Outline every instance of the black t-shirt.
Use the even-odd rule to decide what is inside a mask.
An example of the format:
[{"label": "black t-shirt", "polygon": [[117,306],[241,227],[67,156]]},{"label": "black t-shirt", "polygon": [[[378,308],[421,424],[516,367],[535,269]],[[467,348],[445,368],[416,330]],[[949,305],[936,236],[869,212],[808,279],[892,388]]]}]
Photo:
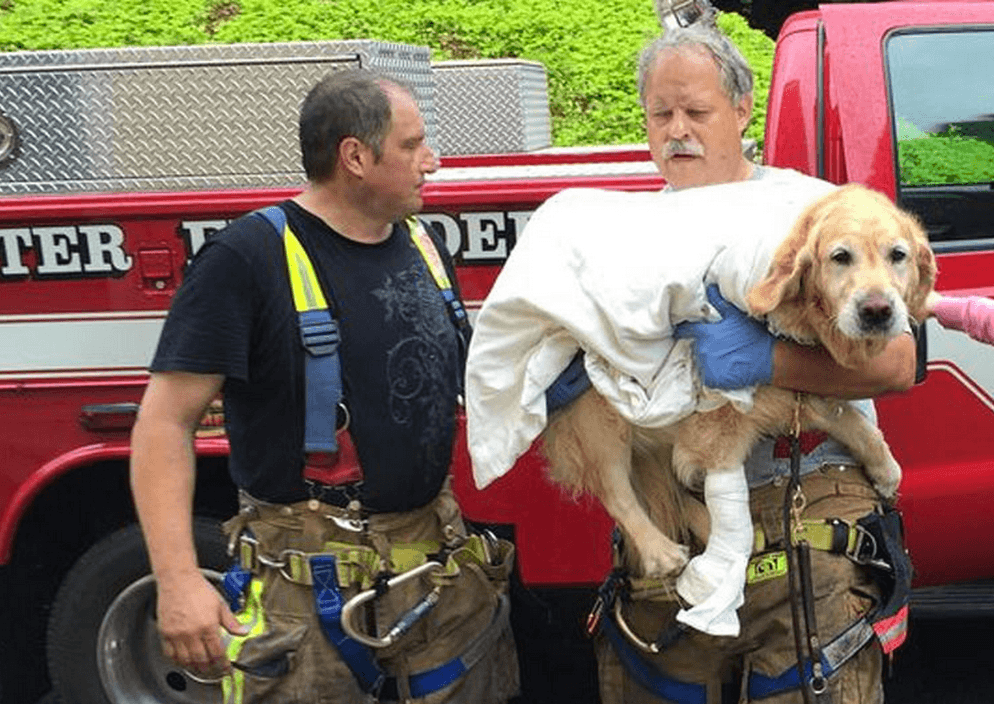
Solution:
[{"label": "black t-shirt", "polygon": [[[282,203],[290,226],[311,258],[339,325],[343,391],[352,416],[350,430],[365,475],[359,498],[373,511],[405,511],[424,505],[436,496],[449,470],[454,433],[456,405],[462,371],[458,337],[441,294],[403,224],[396,224],[388,240],[374,245],[357,243],[338,234],[312,214],[290,201]],[[260,500],[289,503],[309,496],[302,479],[304,418],[304,359],[281,238],[263,218],[249,215],[235,221],[204,245],[188,268],[165,323],[151,370],[222,374],[226,424],[231,446],[229,469],[236,484]],[[431,233],[454,283],[451,259],[439,238]]]}]

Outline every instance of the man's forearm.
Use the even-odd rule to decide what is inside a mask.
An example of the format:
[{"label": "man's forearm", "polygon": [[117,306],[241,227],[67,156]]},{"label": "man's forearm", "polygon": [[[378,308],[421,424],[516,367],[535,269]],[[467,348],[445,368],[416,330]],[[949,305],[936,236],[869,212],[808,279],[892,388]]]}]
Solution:
[{"label": "man's forearm", "polygon": [[168,421],[140,417],[135,426],[132,438],[132,457],[131,484],[137,511],[147,546],[153,571],[159,579],[177,574],[190,573],[198,569],[192,532],[192,503],[195,480],[195,464],[191,433],[184,428]]},{"label": "man's forearm", "polygon": [[772,386],[827,396],[852,399],[873,397],[889,392],[905,391],[913,385],[915,377],[916,346],[912,334],[902,334],[890,342],[882,353],[872,358],[859,369],[851,369],[838,365],[823,348],[800,345],[790,342],[778,341],[774,348],[774,365]]}]

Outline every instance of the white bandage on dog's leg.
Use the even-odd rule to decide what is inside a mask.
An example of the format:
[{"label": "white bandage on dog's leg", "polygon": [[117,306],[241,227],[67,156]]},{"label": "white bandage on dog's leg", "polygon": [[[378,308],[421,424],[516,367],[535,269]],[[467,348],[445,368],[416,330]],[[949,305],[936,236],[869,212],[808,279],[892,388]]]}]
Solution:
[{"label": "white bandage on dog's leg", "polygon": [[743,604],[746,572],[754,541],[753,530],[749,508],[749,491],[743,466],[733,470],[707,472],[705,479],[705,501],[711,520],[711,529],[705,552],[692,559],[677,580],[676,587],[679,595],[695,606],[677,613],[677,620],[702,632],[722,636],[736,636],[740,633],[736,609]]}]

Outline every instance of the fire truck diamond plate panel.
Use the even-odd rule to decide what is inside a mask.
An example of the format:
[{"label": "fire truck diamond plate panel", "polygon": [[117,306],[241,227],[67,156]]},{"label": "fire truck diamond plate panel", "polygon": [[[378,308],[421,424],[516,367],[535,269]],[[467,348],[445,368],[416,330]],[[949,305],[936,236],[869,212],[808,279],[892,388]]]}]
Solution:
[{"label": "fire truck diamond plate panel", "polygon": [[433,63],[437,88],[436,103],[439,122],[438,143],[442,155],[521,152],[548,147],[552,142],[545,67],[541,63],[512,59],[495,59],[472,61],[446,61]]},{"label": "fire truck diamond plate panel", "polygon": [[371,68],[400,79],[412,87],[425,117],[429,140],[434,138],[434,89],[428,48],[363,40],[354,41],[107,49],[0,54],[0,112],[17,136],[17,149],[0,162],[0,193],[265,187],[292,187],[304,183],[297,136],[298,110],[307,91],[326,73],[348,67]]}]

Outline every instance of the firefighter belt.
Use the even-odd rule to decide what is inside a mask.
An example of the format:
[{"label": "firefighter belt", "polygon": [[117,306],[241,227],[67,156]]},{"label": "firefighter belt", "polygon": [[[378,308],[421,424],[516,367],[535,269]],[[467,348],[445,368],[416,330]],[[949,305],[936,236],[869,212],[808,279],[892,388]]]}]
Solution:
[{"label": "firefighter belt", "polygon": [[409,701],[502,704],[518,692],[518,667],[510,628],[507,582],[513,561],[513,545],[495,538],[467,534],[455,501],[447,485],[433,503],[411,512],[363,516],[314,500],[288,505],[267,504],[242,494],[242,511],[225,526],[240,564],[226,574],[223,587],[237,617],[250,631],[247,636],[229,638],[228,655],[234,668],[223,682],[224,704],[339,702]]}]

